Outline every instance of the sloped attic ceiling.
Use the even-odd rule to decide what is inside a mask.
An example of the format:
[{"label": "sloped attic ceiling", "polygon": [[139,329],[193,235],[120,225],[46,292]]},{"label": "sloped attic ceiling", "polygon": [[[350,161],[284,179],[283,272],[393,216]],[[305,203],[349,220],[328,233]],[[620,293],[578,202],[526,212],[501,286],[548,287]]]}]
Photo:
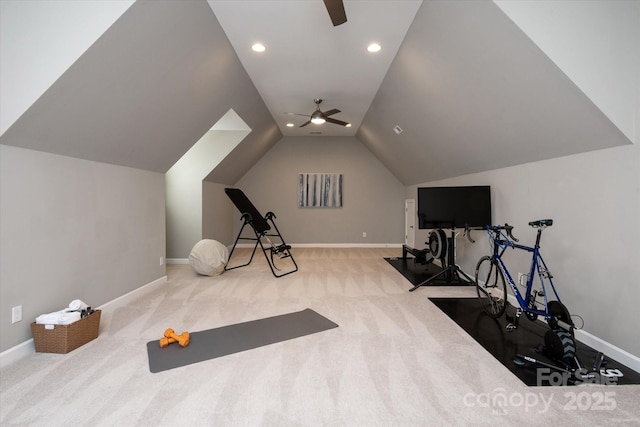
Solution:
[{"label": "sloped attic ceiling", "polygon": [[[0,143],[73,157],[160,172],[165,172],[231,108],[254,130],[236,149],[244,150],[244,156],[237,160],[236,168],[247,171],[282,135],[237,57],[206,1],[137,1],[50,87],[2,136]],[[220,176],[221,182],[232,184],[237,177]]]},{"label": "sloped attic ceiling", "polygon": [[[407,185],[587,151],[622,145],[630,142],[549,58],[490,0],[424,0],[356,136],[399,179]],[[281,138],[281,133],[242,65],[206,0],[156,1],[138,0],[2,135],[0,143],[108,163],[164,172],[231,108],[254,130],[207,176],[206,180],[233,185]],[[282,63],[282,73],[296,72],[290,63]],[[399,136],[392,131],[396,124],[404,130]],[[250,2],[237,1],[237,7],[250,7]]]},{"label": "sloped attic ceiling", "polygon": [[[397,177],[406,185],[419,183],[632,143],[583,93],[492,1],[424,1],[357,134],[358,139]],[[397,124],[403,131],[398,136],[393,129]]]}]

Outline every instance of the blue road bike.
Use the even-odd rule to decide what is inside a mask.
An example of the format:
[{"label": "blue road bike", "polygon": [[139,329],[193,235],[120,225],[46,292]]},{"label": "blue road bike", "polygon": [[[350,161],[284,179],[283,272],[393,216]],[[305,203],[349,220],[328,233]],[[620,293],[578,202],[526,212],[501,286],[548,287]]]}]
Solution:
[{"label": "blue road bike", "polygon": [[[510,287],[517,303],[515,317],[508,317],[507,330],[512,331],[517,328],[522,314],[533,321],[542,315],[551,329],[545,336],[545,343],[549,351],[558,359],[569,360],[574,359],[576,346],[573,334],[574,326],[568,310],[562,303],[553,283],[553,277],[540,252],[540,243],[542,231],[553,224],[552,219],[542,219],[528,223],[537,230],[535,245],[531,247],[523,245],[512,234],[513,227],[507,224],[485,227],[492,243],[492,254],[481,258],[477,264],[475,272],[475,286],[482,308],[487,315],[493,318],[499,318],[505,313],[508,303],[507,283]],[[531,263],[527,274],[520,278],[525,289],[521,292],[504,262],[502,258],[506,250],[511,249],[526,251],[531,254]]]}]

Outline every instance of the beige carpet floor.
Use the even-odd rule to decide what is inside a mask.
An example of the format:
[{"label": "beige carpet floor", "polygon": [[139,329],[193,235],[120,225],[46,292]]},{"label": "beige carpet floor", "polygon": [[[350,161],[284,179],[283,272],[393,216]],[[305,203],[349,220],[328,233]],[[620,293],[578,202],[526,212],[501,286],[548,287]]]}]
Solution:
[{"label": "beige carpet floor", "polygon": [[[427,297],[474,297],[473,287],[425,287],[410,293],[411,284],[382,258],[401,255],[401,249],[331,249],[293,248],[300,271],[279,279],[273,277],[263,258],[257,257],[250,266],[213,277],[197,276],[188,264],[167,266],[168,283],[131,302],[107,305],[103,311],[99,338],[66,355],[35,353],[0,370],[0,426],[427,426],[484,425],[489,426],[538,425],[584,426],[589,425],[640,425],[640,386],[527,387],[430,302]],[[165,329],[197,331],[298,311],[309,307],[338,324],[339,328],[155,374],[149,373],[146,342],[159,338]]]}]

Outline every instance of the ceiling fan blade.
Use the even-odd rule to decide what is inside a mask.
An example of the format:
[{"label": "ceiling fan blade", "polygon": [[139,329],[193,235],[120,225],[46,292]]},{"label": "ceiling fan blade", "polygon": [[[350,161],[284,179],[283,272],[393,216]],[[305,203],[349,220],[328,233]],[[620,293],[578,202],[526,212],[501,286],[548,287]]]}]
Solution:
[{"label": "ceiling fan blade", "polygon": [[331,123],[343,126],[347,126],[349,124],[346,122],[335,119],[330,118],[326,118],[326,121],[329,123]]},{"label": "ceiling fan blade", "polygon": [[294,113],[290,112],[285,112],[285,114],[290,115],[297,115],[302,116],[309,117],[309,114]]},{"label": "ceiling fan blade", "polygon": [[344,7],[343,0],[323,0],[326,7],[332,22],[334,26],[341,25],[347,21],[346,13]]},{"label": "ceiling fan blade", "polygon": [[309,121],[306,122],[301,125],[300,126],[300,127],[304,127],[311,123],[310,119]]},{"label": "ceiling fan blade", "polygon": [[325,112],[324,111],[325,116],[328,116],[336,114],[341,112],[340,110],[336,109],[331,109],[333,110],[329,110]]}]

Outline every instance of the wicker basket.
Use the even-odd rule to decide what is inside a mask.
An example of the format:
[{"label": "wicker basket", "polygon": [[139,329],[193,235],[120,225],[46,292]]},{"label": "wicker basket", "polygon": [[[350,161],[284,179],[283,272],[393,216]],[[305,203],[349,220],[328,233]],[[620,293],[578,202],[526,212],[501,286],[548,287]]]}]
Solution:
[{"label": "wicker basket", "polygon": [[48,325],[32,323],[31,328],[36,352],[55,353],[67,353],[98,337],[99,327],[101,314],[101,310],[95,310],[92,314],[75,322],[68,325]]}]

